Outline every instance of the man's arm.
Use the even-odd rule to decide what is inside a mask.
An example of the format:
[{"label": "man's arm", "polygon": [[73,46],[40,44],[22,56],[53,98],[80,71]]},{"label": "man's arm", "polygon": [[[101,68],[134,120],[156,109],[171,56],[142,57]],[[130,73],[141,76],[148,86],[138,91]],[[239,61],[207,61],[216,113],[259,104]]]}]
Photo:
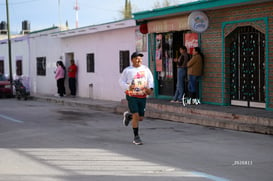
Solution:
[{"label": "man's arm", "polygon": [[127,82],[126,71],[123,71],[119,79],[119,84],[122,89],[122,90],[127,91],[125,90],[129,90],[129,86],[130,86]]}]

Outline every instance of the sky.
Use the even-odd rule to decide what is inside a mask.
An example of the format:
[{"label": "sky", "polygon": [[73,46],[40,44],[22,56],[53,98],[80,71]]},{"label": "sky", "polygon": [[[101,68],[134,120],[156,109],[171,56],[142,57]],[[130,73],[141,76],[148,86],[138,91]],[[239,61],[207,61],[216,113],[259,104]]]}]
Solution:
[{"label": "sky", "polygon": [[[10,31],[14,33],[19,33],[22,29],[22,22],[26,20],[30,22],[30,27],[31,31],[41,30],[54,26],[65,25],[67,20],[70,29],[76,28],[76,12],[74,8],[76,0],[8,0],[9,13],[10,27]],[[101,24],[116,21],[122,19],[122,15],[121,12],[124,8],[125,4],[125,0],[78,0],[79,7],[78,16],[78,23],[79,27]],[[131,2],[133,12],[138,12],[143,11],[150,10],[155,8],[155,3],[158,2],[162,3],[165,0],[130,0]],[[7,22],[6,4],[6,0],[0,0],[0,22],[4,21]],[[192,0],[169,0],[171,3],[176,4]]]}]

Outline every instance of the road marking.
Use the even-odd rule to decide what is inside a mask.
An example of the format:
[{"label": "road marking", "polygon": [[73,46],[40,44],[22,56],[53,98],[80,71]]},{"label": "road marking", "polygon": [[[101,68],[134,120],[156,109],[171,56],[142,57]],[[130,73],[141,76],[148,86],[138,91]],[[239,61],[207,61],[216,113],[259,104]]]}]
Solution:
[{"label": "road marking", "polygon": [[18,120],[8,116],[6,116],[2,114],[0,114],[0,117],[13,122],[19,123],[23,123],[25,121]]},{"label": "road marking", "polygon": [[209,179],[213,181],[228,181],[230,180],[220,177],[219,177],[205,173],[201,172],[191,172],[192,174],[197,175],[201,177]]},{"label": "road marking", "polygon": [[[114,152],[111,150],[91,148],[82,149],[74,148],[31,148],[9,149],[0,149],[0,155],[8,155],[8,158],[12,158],[14,162],[9,161],[10,166],[7,166],[5,161],[6,157],[0,157],[0,175],[6,175],[6,180],[16,180],[11,177],[15,175],[24,175],[23,180],[37,180],[36,176],[45,178],[55,178],[74,175],[80,175],[83,177],[89,176],[92,180],[92,176],[104,176],[127,177],[142,177],[142,180],[158,180],[158,178],[162,178],[162,180],[181,180],[188,179],[198,181],[204,180],[215,181],[230,181],[227,179],[202,172],[192,171],[167,165],[161,164]],[[34,172],[35,170],[35,175],[27,175],[24,173]],[[14,165],[16,165],[16,169],[9,169]],[[24,166],[26,162],[30,165],[28,167]]]}]

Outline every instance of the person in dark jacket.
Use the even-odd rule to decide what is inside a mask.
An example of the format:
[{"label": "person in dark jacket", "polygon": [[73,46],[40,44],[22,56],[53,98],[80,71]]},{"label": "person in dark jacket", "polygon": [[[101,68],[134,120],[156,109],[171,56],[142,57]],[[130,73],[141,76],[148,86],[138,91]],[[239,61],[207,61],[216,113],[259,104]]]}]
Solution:
[{"label": "person in dark jacket", "polygon": [[188,87],[189,94],[190,100],[186,102],[191,102],[194,104],[200,104],[200,103],[199,99],[195,99],[197,98],[196,91],[197,93],[197,84],[198,80],[202,74],[203,70],[203,61],[204,57],[199,47],[195,47],[193,50],[193,55],[189,62],[187,63],[189,80]]}]

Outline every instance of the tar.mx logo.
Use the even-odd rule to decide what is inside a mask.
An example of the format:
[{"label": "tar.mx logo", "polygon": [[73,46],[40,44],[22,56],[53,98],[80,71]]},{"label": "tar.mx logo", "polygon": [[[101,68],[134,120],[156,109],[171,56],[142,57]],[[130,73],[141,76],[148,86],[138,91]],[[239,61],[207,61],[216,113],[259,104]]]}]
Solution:
[{"label": "tar.mx logo", "polygon": [[251,160],[235,160],[232,165],[233,166],[252,166],[253,165],[253,161]]}]

